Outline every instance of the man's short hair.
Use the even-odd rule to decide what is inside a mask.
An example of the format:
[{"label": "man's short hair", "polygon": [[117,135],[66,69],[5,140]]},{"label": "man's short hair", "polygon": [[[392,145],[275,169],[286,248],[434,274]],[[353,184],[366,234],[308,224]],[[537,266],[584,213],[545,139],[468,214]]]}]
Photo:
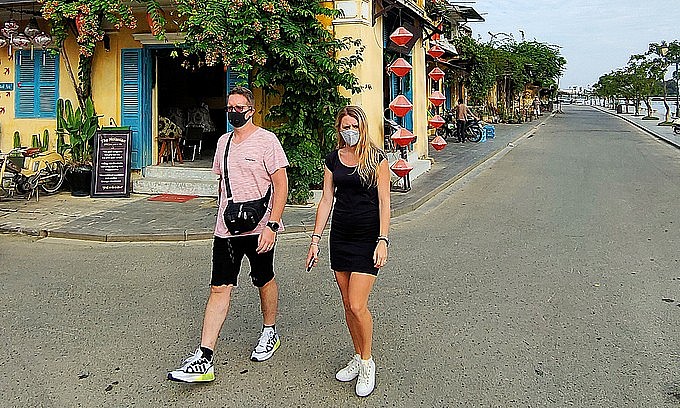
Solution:
[{"label": "man's short hair", "polygon": [[229,92],[228,96],[235,95],[233,94],[244,96],[247,100],[249,105],[253,106],[254,104],[254,96],[251,90],[245,87],[241,86],[236,86]]}]

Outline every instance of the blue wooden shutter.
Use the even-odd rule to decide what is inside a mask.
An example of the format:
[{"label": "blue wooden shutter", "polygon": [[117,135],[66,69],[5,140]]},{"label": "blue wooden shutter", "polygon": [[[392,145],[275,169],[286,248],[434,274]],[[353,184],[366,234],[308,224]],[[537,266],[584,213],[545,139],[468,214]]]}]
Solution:
[{"label": "blue wooden shutter", "polygon": [[48,52],[45,53],[44,58],[45,63],[42,65],[43,55],[44,51],[36,51],[35,58],[37,63],[42,64],[39,75],[39,100],[36,106],[40,117],[56,117],[56,108],[58,96],[58,82],[59,74],[58,70],[57,57]]},{"label": "blue wooden shutter", "polygon": [[122,88],[121,95],[122,109],[121,126],[129,126],[132,132],[131,161],[131,167],[134,169],[139,169],[143,166],[142,159],[143,142],[140,130],[142,119],[141,99],[142,69],[141,63],[142,49],[123,49],[121,54],[122,64]]},{"label": "blue wooden shutter", "polygon": [[36,71],[37,69],[35,59],[30,59],[30,52],[20,50],[15,54],[16,68],[16,81],[15,116],[18,118],[31,118],[35,116],[36,92]]},{"label": "blue wooden shutter", "polygon": [[43,65],[43,50],[35,50],[32,59],[30,50],[21,50],[16,53],[16,82],[15,116],[19,118],[56,118],[56,102],[58,98],[58,57],[46,52],[45,61]]}]

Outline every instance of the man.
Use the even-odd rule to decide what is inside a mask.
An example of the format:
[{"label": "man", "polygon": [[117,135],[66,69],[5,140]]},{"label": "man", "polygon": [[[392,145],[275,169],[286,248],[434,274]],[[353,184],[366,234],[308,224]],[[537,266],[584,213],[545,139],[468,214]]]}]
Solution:
[{"label": "man", "polygon": [[[253,124],[254,98],[250,89],[236,86],[229,94],[227,103],[228,121],[234,128],[233,133],[224,134],[219,140],[213,163],[213,172],[220,175],[220,195],[212,256],[212,273],[210,285],[210,293],[205,310],[200,347],[178,369],[168,373],[168,379],[183,382],[205,382],[215,380],[213,356],[219,333],[228,313],[232,288],[236,286],[241,263],[244,255],[250,260],[252,283],[259,289],[263,319],[263,330],[251,356],[252,361],[264,361],[270,358],[280,345],[280,340],[275,327],[278,303],[278,289],[274,276],[274,251],[277,233],[282,229],[281,218],[288,195],[288,184],[286,170],[289,163],[279,141],[274,134]],[[227,154],[227,176],[234,203],[262,199],[271,186],[272,193],[266,213],[255,229],[233,236],[226,227],[223,215],[227,204],[227,191],[224,178],[225,149],[231,136]]]},{"label": "man", "polygon": [[463,143],[465,140],[465,132],[467,121],[471,118],[477,119],[472,113],[464,102],[462,98],[458,100],[458,103],[455,108],[456,118],[456,126],[457,142]]}]

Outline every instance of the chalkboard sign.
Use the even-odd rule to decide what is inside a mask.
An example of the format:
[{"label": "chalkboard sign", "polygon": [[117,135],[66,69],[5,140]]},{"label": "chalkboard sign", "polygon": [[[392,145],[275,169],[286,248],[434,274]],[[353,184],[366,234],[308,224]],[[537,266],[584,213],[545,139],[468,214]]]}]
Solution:
[{"label": "chalkboard sign", "polygon": [[94,164],[91,191],[91,197],[130,197],[131,130],[118,128],[102,128],[96,132],[94,143]]}]

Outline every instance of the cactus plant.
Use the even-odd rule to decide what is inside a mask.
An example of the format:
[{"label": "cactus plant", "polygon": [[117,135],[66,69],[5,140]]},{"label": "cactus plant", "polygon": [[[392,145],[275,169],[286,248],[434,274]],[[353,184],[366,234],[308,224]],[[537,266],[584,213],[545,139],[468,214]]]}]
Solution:
[{"label": "cactus plant", "polygon": [[49,130],[47,129],[45,129],[43,133],[43,136],[41,145],[41,149],[42,151],[46,151],[49,150],[49,138],[50,140]]},{"label": "cactus plant", "polygon": [[16,148],[17,148],[21,147],[21,140],[20,135],[18,131],[16,131],[14,132],[13,141],[13,147]]},{"label": "cactus plant", "polygon": [[32,137],[31,143],[31,147],[36,148],[41,148],[40,144],[39,135],[37,134],[33,134]]}]

